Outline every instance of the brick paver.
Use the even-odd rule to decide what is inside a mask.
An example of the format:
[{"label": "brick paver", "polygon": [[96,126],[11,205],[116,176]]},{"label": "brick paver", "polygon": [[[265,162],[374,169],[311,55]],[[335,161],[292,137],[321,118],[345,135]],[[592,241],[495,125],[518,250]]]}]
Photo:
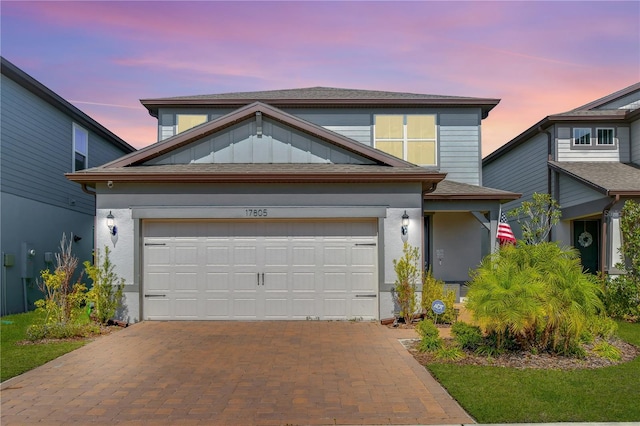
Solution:
[{"label": "brick paver", "polygon": [[1,383],[1,422],[3,426],[41,422],[45,424],[133,424],[295,425],[302,424],[460,424],[474,422],[431,376],[413,358],[398,342],[399,338],[415,336],[413,330],[392,330],[376,323],[364,322],[285,321],[281,322],[143,322],[104,337],[25,374]]}]

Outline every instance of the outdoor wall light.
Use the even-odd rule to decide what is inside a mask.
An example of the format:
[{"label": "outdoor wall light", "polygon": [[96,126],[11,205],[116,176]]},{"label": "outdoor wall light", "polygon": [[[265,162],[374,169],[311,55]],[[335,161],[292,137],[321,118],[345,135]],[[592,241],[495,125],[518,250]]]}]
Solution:
[{"label": "outdoor wall light", "polygon": [[111,235],[115,236],[117,233],[117,228],[115,224],[115,219],[111,211],[110,212],[107,216],[107,225],[109,229]]},{"label": "outdoor wall light", "polygon": [[406,241],[408,235],[409,217],[405,209],[403,216],[402,214],[402,218],[401,235],[404,241]]}]

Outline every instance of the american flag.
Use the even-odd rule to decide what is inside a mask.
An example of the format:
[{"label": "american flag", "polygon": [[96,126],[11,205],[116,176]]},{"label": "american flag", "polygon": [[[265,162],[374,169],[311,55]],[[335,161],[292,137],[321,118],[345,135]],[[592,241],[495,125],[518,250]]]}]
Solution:
[{"label": "american flag", "polygon": [[497,232],[497,238],[501,244],[511,243],[516,244],[516,239],[509,224],[505,213],[501,211]]}]

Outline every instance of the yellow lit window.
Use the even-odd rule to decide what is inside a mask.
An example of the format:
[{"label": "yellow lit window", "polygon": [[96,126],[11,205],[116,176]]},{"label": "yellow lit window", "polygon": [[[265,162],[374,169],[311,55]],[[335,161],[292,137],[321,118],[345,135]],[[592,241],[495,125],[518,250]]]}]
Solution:
[{"label": "yellow lit window", "polygon": [[437,159],[436,153],[437,145],[436,115],[377,115],[375,119],[374,144],[376,148],[417,165],[426,166],[436,165]]},{"label": "yellow lit window", "polygon": [[198,125],[205,123],[208,119],[207,114],[197,114],[199,115],[191,114],[177,114],[177,133],[180,133],[190,129]]}]

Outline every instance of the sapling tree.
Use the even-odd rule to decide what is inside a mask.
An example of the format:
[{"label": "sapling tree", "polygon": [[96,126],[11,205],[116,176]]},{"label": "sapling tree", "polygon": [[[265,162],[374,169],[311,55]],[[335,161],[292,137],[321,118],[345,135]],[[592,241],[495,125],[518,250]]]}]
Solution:
[{"label": "sapling tree", "polygon": [[114,271],[114,265],[111,261],[109,256],[110,252],[108,246],[105,246],[103,257],[98,249],[95,254],[95,265],[86,260],[84,264],[87,274],[93,283],[92,287],[87,294],[87,299],[92,305],[93,310],[92,317],[97,321],[101,323],[107,323],[109,319],[113,318],[120,304],[122,298],[124,285],[124,279],[120,278]]},{"label": "sapling tree", "polygon": [[404,318],[406,324],[410,324],[416,316],[417,303],[415,297],[417,283],[421,282],[421,278],[422,274],[420,266],[420,259],[419,248],[413,247],[405,241],[403,248],[403,256],[399,259],[394,259],[393,263],[397,278],[395,282],[394,297],[400,309],[400,316]]},{"label": "sapling tree", "polygon": [[560,206],[556,200],[552,198],[550,194],[538,193],[534,193],[532,197],[532,201],[524,201],[518,209],[512,210],[507,214],[511,217],[515,217],[522,230],[523,239],[526,244],[538,244],[544,242],[547,238],[553,227],[559,222],[561,215]]}]

